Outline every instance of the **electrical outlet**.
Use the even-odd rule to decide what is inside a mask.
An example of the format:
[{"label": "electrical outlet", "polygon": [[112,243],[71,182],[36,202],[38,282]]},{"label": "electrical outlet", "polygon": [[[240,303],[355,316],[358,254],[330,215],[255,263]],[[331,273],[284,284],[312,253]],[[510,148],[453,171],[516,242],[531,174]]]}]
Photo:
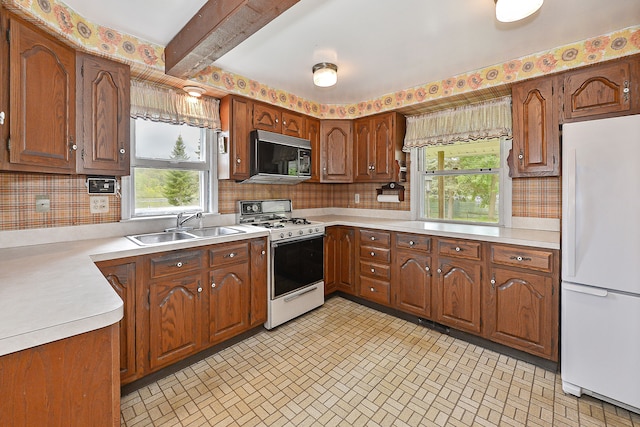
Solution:
[{"label": "electrical outlet", "polygon": [[48,195],[36,195],[35,198],[35,208],[36,212],[43,213],[49,212],[50,210],[50,199]]},{"label": "electrical outlet", "polygon": [[90,213],[109,213],[109,200],[107,196],[90,196]]},{"label": "electrical outlet", "polygon": [[356,194],[355,192],[354,201],[356,204],[360,203],[360,196],[357,192]]}]

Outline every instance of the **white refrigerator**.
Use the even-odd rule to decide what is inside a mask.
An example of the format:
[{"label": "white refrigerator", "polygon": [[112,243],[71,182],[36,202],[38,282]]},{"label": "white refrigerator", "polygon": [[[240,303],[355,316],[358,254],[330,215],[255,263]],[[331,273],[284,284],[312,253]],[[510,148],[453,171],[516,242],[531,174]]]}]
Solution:
[{"label": "white refrigerator", "polygon": [[562,132],[562,246],[561,331],[561,376],[563,391],[577,396],[585,393],[633,411],[640,413],[640,115],[564,124]]}]

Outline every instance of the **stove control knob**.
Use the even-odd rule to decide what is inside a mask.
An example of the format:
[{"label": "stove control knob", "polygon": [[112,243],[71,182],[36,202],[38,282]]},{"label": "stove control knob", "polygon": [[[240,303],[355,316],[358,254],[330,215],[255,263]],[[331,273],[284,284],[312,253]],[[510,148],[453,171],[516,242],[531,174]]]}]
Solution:
[{"label": "stove control knob", "polygon": [[320,230],[319,227],[316,227],[315,230],[317,232],[321,231]]},{"label": "stove control knob", "polygon": [[309,233],[313,233],[313,229],[311,227],[309,230]]},{"label": "stove control knob", "polygon": [[284,238],[285,237],[284,233],[280,233],[280,238]]},{"label": "stove control knob", "polygon": [[288,232],[288,236],[290,237],[294,234],[291,232],[292,231]]},{"label": "stove control knob", "polygon": [[304,230],[299,230],[299,235],[303,235],[304,234]]}]

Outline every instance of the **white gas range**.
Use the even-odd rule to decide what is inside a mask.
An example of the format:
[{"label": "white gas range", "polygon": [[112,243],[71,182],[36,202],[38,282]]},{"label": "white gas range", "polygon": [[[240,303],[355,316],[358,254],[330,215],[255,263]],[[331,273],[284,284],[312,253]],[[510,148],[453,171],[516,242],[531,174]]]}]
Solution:
[{"label": "white gas range", "polygon": [[268,319],[264,327],[271,329],[322,305],[324,301],[324,236],[325,228],[322,223],[312,222],[305,219],[292,217],[292,202],[286,198],[277,200],[239,201],[238,224],[251,225],[268,229],[270,233],[270,264],[268,282]]}]

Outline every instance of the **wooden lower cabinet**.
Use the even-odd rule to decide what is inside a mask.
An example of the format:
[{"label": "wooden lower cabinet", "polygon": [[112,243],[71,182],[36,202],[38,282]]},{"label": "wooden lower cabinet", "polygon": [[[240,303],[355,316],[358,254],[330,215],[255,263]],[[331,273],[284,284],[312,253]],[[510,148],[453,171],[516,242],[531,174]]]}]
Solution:
[{"label": "wooden lower cabinet", "polygon": [[113,427],[120,426],[120,395],[118,365],[118,325],[114,324],[110,326],[13,353],[0,357],[0,425],[16,427],[49,426],[81,427],[88,426]]},{"label": "wooden lower cabinet", "polygon": [[204,305],[202,275],[198,274],[184,276],[170,277],[160,280],[149,282],[149,369],[156,370],[176,362],[202,349],[202,335]]},{"label": "wooden lower cabinet", "polygon": [[120,363],[120,383],[125,384],[137,379],[138,375],[136,364],[136,338],[135,334],[136,328],[135,302],[136,284],[136,264],[135,259],[105,261],[96,264],[121,299],[123,300],[123,318],[119,321]]},{"label": "wooden lower cabinet", "polygon": [[266,238],[261,239],[255,239],[250,242],[251,276],[250,284],[251,288],[250,315],[250,326],[253,327],[267,322],[267,296],[268,254],[268,243]]},{"label": "wooden lower cabinet", "polygon": [[494,268],[489,272],[491,286],[488,287],[487,300],[485,306],[485,334],[489,339],[554,361],[558,361],[558,305],[559,293],[552,278],[548,276],[504,268]]},{"label": "wooden lower cabinet", "polygon": [[477,261],[448,258],[439,258],[437,273],[437,297],[434,304],[436,308],[436,321],[461,330],[478,334],[481,332],[481,302],[482,286],[481,282],[482,272],[482,263]]},{"label": "wooden lower cabinet", "polygon": [[392,286],[394,290],[393,303],[397,309],[420,316],[428,318],[432,316],[432,289],[431,256],[417,251],[405,250],[397,250],[394,259],[392,281]]},{"label": "wooden lower cabinet", "polygon": [[325,296],[336,291],[341,291],[352,295],[356,294],[355,278],[356,274],[355,259],[356,244],[355,235],[355,229],[350,227],[334,226],[336,227],[327,227],[325,239]]},{"label": "wooden lower cabinet", "polygon": [[377,303],[385,305],[391,305],[391,283],[391,232],[385,231],[361,229],[358,234],[359,234],[358,244],[359,248],[359,277],[358,295],[364,298]]}]

